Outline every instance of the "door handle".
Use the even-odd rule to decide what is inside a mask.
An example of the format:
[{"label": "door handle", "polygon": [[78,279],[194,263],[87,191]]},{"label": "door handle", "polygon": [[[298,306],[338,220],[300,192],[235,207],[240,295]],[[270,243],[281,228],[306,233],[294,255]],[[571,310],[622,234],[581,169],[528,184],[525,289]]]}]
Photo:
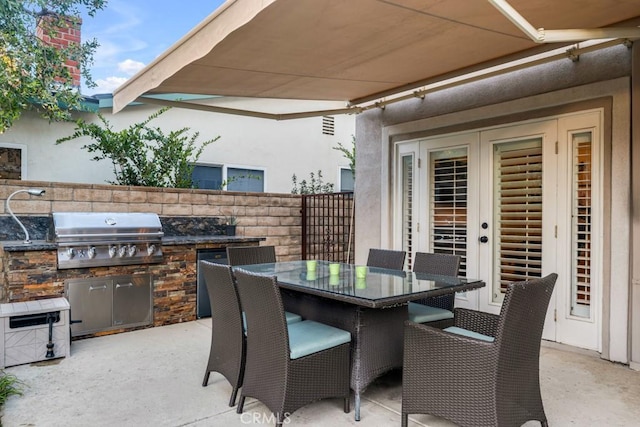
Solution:
[{"label": "door handle", "polygon": [[488,238],[487,236],[481,236],[479,239],[480,242],[483,243],[487,243],[489,239]]},{"label": "door handle", "polygon": [[115,285],[116,289],[123,287],[133,287],[133,285],[130,281],[129,283],[121,284],[119,283]]}]

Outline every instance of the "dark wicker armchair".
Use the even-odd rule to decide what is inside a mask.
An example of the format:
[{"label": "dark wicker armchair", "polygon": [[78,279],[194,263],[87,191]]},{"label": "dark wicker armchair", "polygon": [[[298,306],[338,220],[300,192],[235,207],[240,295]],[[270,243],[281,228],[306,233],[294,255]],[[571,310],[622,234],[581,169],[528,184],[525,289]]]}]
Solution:
[{"label": "dark wicker armchair", "polygon": [[275,263],[276,261],[275,246],[228,246],[226,249],[227,252],[228,264],[232,266],[256,264],[269,263]]},{"label": "dark wicker armchair", "polygon": [[400,270],[404,268],[406,253],[405,251],[390,250],[370,248],[367,262],[367,266],[372,267]]},{"label": "dark wicker armchair", "polygon": [[402,426],[407,426],[409,414],[430,414],[448,419],[462,426],[519,426],[530,420],[539,420],[544,427],[548,425],[541,398],[539,380],[539,358],[541,337],[547,308],[558,274],[551,274],[543,278],[509,284],[499,316],[465,309],[455,309],[455,327],[463,329],[454,333],[409,321],[405,322],[402,409]]},{"label": "dark wicker armchair", "polygon": [[[417,300],[409,304],[409,319],[418,323],[427,323],[435,327],[443,328],[453,325],[453,311],[455,300],[455,293]],[[416,252],[412,270],[417,273],[422,273],[435,274],[449,276],[458,276],[461,258],[457,255],[447,254]],[[417,306],[414,304],[420,304],[423,306]]]},{"label": "dark wicker armchair", "polygon": [[200,261],[200,267],[203,271],[212,310],[212,333],[210,353],[202,386],[207,386],[209,378],[211,372],[218,372],[224,376],[233,387],[229,405],[234,407],[238,390],[242,385],[244,372],[246,349],[246,342],[243,327],[242,313],[239,299],[235,285],[232,271],[230,266],[212,263],[205,261]]},{"label": "dark wicker armchair", "polygon": [[342,398],[344,402],[344,412],[349,413],[350,379],[350,332],[309,320],[287,325],[282,302],[276,278],[254,274],[235,268],[237,286],[247,323],[247,353],[245,377],[237,412],[242,412],[246,397],[252,397],[260,401],[272,411],[275,416],[277,426],[281,426],[287,416],[306,404],[325,398]]}]

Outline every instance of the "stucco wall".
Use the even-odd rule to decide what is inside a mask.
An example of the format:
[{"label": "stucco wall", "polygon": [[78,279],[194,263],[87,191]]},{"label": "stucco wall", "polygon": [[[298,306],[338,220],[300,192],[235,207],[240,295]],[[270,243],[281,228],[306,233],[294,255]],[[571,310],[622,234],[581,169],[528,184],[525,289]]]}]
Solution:
[{"label": "stucco wall", "polygon": [[[390,234],[387,223],[380,217],[384,213],[390,215],[388,199],[393,177],[385,175],[384,171],[389,169],[391,138],[410,139],[430,130],[437,133],[436,129],[456,124],[472,130],[474,121],[479,127],[486,118],[498,121],[501,116],[506,116],[516,112],[570,103],[571,99],[558,96],[545,99],[539,95],[573,87],[578,87],[601,81],[608,81],[631,74],[630,67],[631,49],[621,45],[580,56],[578,63],[567,59],[472,83],[430,93],[423,99],[413,99],[386,106],[384,110],[372,109],[356,117],[357,161],[356,181],[357,185],[356,210],[361,213],[356,220],[356,240],[359,244],[356,258],[359,262],[365,259],[368,248],[388,245]],[[588,88],[586,95],[581,94],[576,98],[583,99],[590,97]],[[509,101],[524,100],[520,107]],[[418,123],[429,118],[433,119],[427,123]],[[393,125],[394,131],[388,131]]]},{"label": "stucco wall", "polygon": [[610,128],[604,130],[611,141],[609,163],[604,166],[608,171],[605,193],[605,253],[603,259],[605,268],[602,355],[612,360],[628,362],[628,330],[630,227],[630,174],[631,120],[629,84],[630,80],[632,51],[623,45],[580,56],[580,61],[562,60],[505,75],[428,94],[423,100],[417,98],[387,106],[384,110],[372,110],[358,116],[356,124],[358,162],[356,202],[356,263],[364,260],[369,247],[390,247],[390,227],[393,222],[390,198],[393,178],[390,165],[393,142],[446,133],[456,130],[474,129],[531,118],[528,113],[551,108],[558,114],[567,106],[567,112],[573,108],[569,104],[605,98],[612,99]]},{"label": "stucco wall", "polygon": [[[355,131],[355,117],[346,115],[335,116],[335,135],[322,135],[322,117],[281,121],[174,108],[152,121],[149,125],[160,127],[165,133],[185,127],[200,133],[199,142],[220,136],[219,140],[206,148],[197,162],[201,164],[238,166],[252,168],[265,168],[264,192],[289,193],[292,188],[291,176],[295,173],[299,179],[308,179],[310,173],[322,170],[325,181],[339,185],[339,166],[348,167],[348,162],[339,151],[333,149],[339,142],[349,148]],[[69,123],[50,123],[33,113],[27,113],[11,128],[0,136],[0,143],[17,144],[27,149],[27,170],[22,179],[42,181],[103,184],[114,179],[110,160],[92,161],[94,155],[79,147],[91,142],[87,137],[55,145],[57,139],[72,134],[75,126]],[[213,105],[221,105],[231,108],[281,113],[299,111],[320,110],[344,106],[336,103],[299,101],[255,100],[227,98],[220,98],[209,101]],[[116,131],[147,119],[159,107],[139,105],[129,107],[115,115],[111,114],[111,109],[101,109],[101,113]],[[94,114],[78,114],[77,117],[89,122],[98,122]]]}]

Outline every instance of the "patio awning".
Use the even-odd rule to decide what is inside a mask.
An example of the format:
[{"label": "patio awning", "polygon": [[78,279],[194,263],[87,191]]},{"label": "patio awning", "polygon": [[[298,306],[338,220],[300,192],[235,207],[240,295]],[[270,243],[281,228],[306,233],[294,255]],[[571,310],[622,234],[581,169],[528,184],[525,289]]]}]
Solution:
[{"label": "patio awning", "polygon": [[[344,101],[346,107],[357,107],[403,92],[478,70],[592,38],[640,38],[638,0],[510,0],[508,4],[503,0],[229,0],[164,53],[114,92],[114,113],[133,101],[162,103],[144,96],[171,93],[245,97]],[[193,101],[168,104],[213,111],[220,107],[209,108]]]}]

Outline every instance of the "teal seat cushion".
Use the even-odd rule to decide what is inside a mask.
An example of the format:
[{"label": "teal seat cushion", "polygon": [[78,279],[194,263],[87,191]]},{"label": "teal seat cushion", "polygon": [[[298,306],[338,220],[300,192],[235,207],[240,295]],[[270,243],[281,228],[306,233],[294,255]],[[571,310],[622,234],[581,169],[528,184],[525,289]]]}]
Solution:
[{"label": "teal seat cushion", "polygon": [[[290,324],[302,321],[302,317],[299,315],[294,313],[288,312],[285,311],[285,316],[287,325],[288,324]],[[242,312],[243,328],[246,336],[246,317],[244,312]]]},{"label": "teal seat cushion", "polygon": [[285,312],[286,322],[288,324],[290,324],[302,321],[302,317],[300,315],[293,313],[289,312]]},{"label": "teal seat cushion", "polygon": [[409,320],[418,323],[425,323],[454,318],[453,312],[440,308],[417,303],[410,302],[408,305]]},{"label": "teal seat cushion", "polygon": [[343,344],[347,343],[351,341],[351,334],[347,331],[314,321],[307,320],[288,325],[289,342],[290,350],[290,358],[295,359]]},{"label": "teal seat cushion", "polygon": [[489,342],[494,342],[495,338],[490,336],[479,333],[462,328],[457,327],[453,326],[454,327],[448,327],[442,330],[452,333],[478,339]]}]

